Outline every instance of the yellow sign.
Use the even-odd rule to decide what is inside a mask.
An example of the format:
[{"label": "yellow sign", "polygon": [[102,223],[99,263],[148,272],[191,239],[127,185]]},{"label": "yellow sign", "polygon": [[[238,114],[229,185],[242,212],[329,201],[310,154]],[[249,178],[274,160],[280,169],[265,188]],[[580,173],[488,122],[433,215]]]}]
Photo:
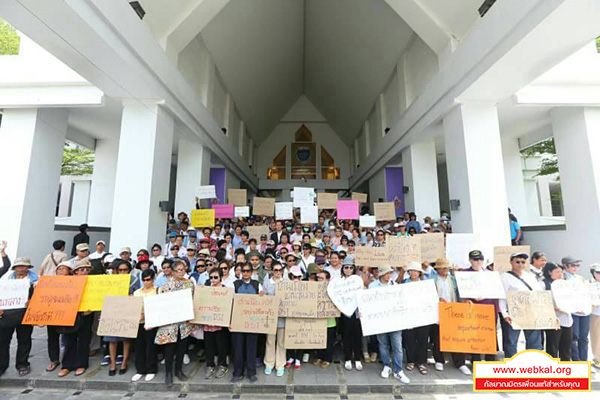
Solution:
[{"label": "yellow sign", "polygon": [[198,210],[192,210],[191,223],[192,227],[196,228],[213,227],[215,222],[215,209],[200,209]]},{"label": "yellow sign", "polygon": [[130,276],[129,274],[119,274],[115,275],[91,275],[87,276],[87,280],[79,307],[78,311],[98,311],[102,310],[103,303],[106,296],[126,296],[129,294]]}]

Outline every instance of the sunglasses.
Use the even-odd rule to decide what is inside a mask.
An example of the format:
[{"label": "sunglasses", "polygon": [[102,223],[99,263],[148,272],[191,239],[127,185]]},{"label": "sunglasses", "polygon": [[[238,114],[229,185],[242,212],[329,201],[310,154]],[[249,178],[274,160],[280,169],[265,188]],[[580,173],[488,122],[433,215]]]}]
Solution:
[{"label": "sunglasses", "polygon": [[347,269],[352,269],[355,267],[351,266],[345,266],[342,268]]},{"label": "sunglasses", "polygon": [[240,272],[245,273],[250,273],[253,271],[249,269],[244,269]]},{"label": "sunglasses", "polygon": [[216,280],[220,279],[219,276],[210,276],[211,281],[212,280]]},{"label": "sunglasses", "polygon": [[224,270],[228,270],[228,267],[222,267],[219,269]]},{"label": "sunglasses", "polygon": [[526,261],[516,261],[516,264],[526,264]]},{"label": "sunglasses", "polygon": [[187,249],[188,252],[195,252],[195,250],[191,249]]},{"label": "sunglasses", "polygon": [[176,269],[175,272],[180,273],[184,272],[183,273],[187,272],[183,269]]},{"label": "sunglasses", "polygon": [[129,272],[129,269],[124,269],[118,268],[117,271],[120,272]]},{"label": "sunglasses", "polygon": [[207,266],[204,264],[198,264],[197,263],[196,268],[204,268]]},{"label": "sunglasses", "polygon": [[280,268],[275,268],[277,269],[273,269],[273,272],[280,272],[283,270]]},{"label": "sunglasses", "polygon": [[152,278],[144,278],[143,280],[144,282],[151,281],[152,281]]}]

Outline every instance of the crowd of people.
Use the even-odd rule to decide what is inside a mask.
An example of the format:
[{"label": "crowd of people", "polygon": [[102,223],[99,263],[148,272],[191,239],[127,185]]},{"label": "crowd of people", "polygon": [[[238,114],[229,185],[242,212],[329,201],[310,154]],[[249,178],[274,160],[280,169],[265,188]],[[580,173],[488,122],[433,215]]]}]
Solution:
[{"label": "crowd of people", "polygon": [[[466,302],[494,305],[502,334],[502,349],[506,358],[516,355],[520,330],[513,328],[510,313],[505,300],[461,298],[453,273],[457,269],[444,258],[394,268],[387,266],[376,268],[355,265],[356,248],[360,246],[385,247],[387,237],[451,232],[451,220],[446,212],[436,221],[428,217],[419,222],[415,213],[407,213],[396,220],[366,229],[358,226],[357,221],[338,220],[333,212],[322,211],[317,224],[304,224],[265,217],[237,218],[233,220],[217,220],[214,227],[192,228],[186,213],[180,213],[176,219],[169,220],[166,243],[155,243],[148,249],[138,249],[135,255],[127,246],[112,254],[107,251],[106,242],[99,240],[91,250],[86,226],[81,227],[72,259],[65,252],[65,241],[58,240],[53,243],[53,248],[36,271],[29,259],[22,257],[11,262],[5,252],[8,243],[0,243],[3,266],[0,270],[1,279],[30,279],[30,297],[41,275],[128,274],[130,278],[129,294],[133,296],[152,296],[202,285],[233,288],[235,293],[276,296],[277,283],[284,280],[309,280],[323,282],[360,276],[365,290],[431,279],[435,282],[440,302]],[[172,385],[174,376],[181,382],[188,379],[182,368],[194,358],[205,363],[204,379],[223,379],[233,363],[232,383],[240,381],[245,377],[256,383],[257,367],[267,375],[283,376],[287,369],[300,370],[307,361],[323,369],[329,368],[336,357],[336,348],[340,348],[344,369],[361,371],[364,363],[382,363],[381,378],[393,377],[408,385],[412,370],[424,375],[429,372],[428,351],[432,353],[434,370],[443,371],[448,360],[465,375],[472,374],[467,361],[496,360],[496,355],[444,354],[440,349],[439,325],[431,325],[366,337],[362,333],[359,313],[327,319],[327,348],[314,351],[286,349],[283,342],[285,319],[279,317],[276,334],[232,333],[227,328],[182,322],[146,330],[142,314],[137,338],[98,337],[96,333],[100,312],[79,312],[74,327],[47,327],[49,372],[59,369],[58,376],[83,375],[89,366],[89,357],[100,351],[103,356],[101,364],[108,367],[108,375],[126,374],[133,352],[135,360],[133,381],[151,381],[164,364],[166,385]],[[587,361],[590,330],[595,367],[600,369],[600,306],[594,306],[591,315],[571,314],[555,309],[561,328],[547,331],[523,330],[527,349],[546,350],[551,356],[564,360]],[[579,272],[581,261],[572,257],[564,257],[560,263],[549,262],[545,254],[536,251],[531,255],[517,252],[510,255],[511,270],[501,276],[505,290],[533,291],[550,289],[552,281],[559,279],[586,280]],[[9,367],[9,346],[15,331],[17,338],[16,367],[21,377],[31,372],[29,359],[33,326],[20,323],[26,310],[0,310],[0,376]],[[480,250],[472,249],[468,255],[470,266],[461,270],[476,272],[494,269]],[[248,233],[247,226],[269,225],[269,233],[255,238]],[[513,244],[521,240],[521,229],[510,220]],[[590,266],[591,279],[600,282],[600,263]]]}]

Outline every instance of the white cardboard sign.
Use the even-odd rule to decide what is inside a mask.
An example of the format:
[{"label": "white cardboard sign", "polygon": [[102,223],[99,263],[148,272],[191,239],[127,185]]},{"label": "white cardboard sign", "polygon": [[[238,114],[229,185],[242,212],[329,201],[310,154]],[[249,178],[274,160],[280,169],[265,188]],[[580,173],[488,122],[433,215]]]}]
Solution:
[{"label": "white cardboard sign", "polygon": [[499,272],[495,271],[483,271],[479,272],[475,271],[455,271],[455,276],[460,298],[466,299],[504,299],[506,297],[503,285],[501,281]]},{"label": "white cardboard sign", "polygon": [[145,328],[152,328],[195,319],[194,318],[194,311],[192,293],[192,289],[186,289],[159,294],[155,296],[144,296],[144,306]]},{"label": "white cardboard sign", "polygon": [[345,279],[337,279],[330,281],[330,282],[327,288],[327,292],[331,300],[340,311],[340,312],[349,317],[354,313],[357,307],[356,293],[360,291],[363,287],[363,282],[361,278],[355,274]]}]

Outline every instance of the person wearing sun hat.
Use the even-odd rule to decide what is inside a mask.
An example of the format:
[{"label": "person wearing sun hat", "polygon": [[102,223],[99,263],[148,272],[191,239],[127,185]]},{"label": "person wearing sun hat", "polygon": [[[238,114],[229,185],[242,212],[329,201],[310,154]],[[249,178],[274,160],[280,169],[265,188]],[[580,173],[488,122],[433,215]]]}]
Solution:
[{"label": "person wearing sun hat", "polygon": [[[10,345],[13,335],[16,331],[17,337],[16,368],[20,376],[25,376],[31,372],[29,358],[32,346],[31,336],[33,331],[33,325],[25,325],[21,322],[26,312],[26,308],[19,309],[7,310],[0,309],[0,320],[2,320],[2,324],[0,324],[0,376],[4,374],[9,365],[10,351]],[[0,252],[3,256],[3,260],[6,263],[2,269],[4,271],[11,268],[11,272],[4,272],[3,278],[9,275],[8,279],[29,279],[29,300],[33,293],[34,278],[37,282],[37,273],[33,272],[31,263],[29,258],[22,257],[16,258],[12,266],[10,268],[10,262],[5,255],[4,250],[6,246],[6,242],[1,242]]]},{"label": "person wearing sun hat", "polygon": [[[384,366],[380,376],[385,379],[389,378],[390,373],[401,382],[405,384],[411,383],[403,371],[402,366],[403,355],[402,338],[402,330],[377,335],[377,339],[381,360]],[[369,284],[368,290],[392,286],[396,284],[391,278],[395,269],[388,265],[385,265],[378,268],[378,279]]]},{"label": "person wearing sun hat", "polygon": [[[427,365],[427,352],[428,340],[430,329],[430,325],[403,330],[403,340],[406,350],[406,358],[407,362],[406,367],[406,371],[412,371],[416,366],[423,375],[428,374]],[[409,276],[401,282],[407,284],[417,282],[423,279],[423,270],[420,262],[412,261],[407,265],[406,270]]]},{"label": "person wearing sun hat", "polygon": [[[455,303],[460,301],[455,277],[449,273],[450,266],[449,261],[445,258],[439,258],[435,260],[434,267],[437,273],[432,276],[437,290],[440,302],[451,303]],[[432,351],[435,362],[435,369],[443,372],[445,360],[444,355],[440,350],[439,329],[439,324],[436,324],[431,331],[432,345]],[[471,375],[471,372],[465,364],[465,357],[464,353],[451,353],[452,360],[456,368],[466,375]]]}]

